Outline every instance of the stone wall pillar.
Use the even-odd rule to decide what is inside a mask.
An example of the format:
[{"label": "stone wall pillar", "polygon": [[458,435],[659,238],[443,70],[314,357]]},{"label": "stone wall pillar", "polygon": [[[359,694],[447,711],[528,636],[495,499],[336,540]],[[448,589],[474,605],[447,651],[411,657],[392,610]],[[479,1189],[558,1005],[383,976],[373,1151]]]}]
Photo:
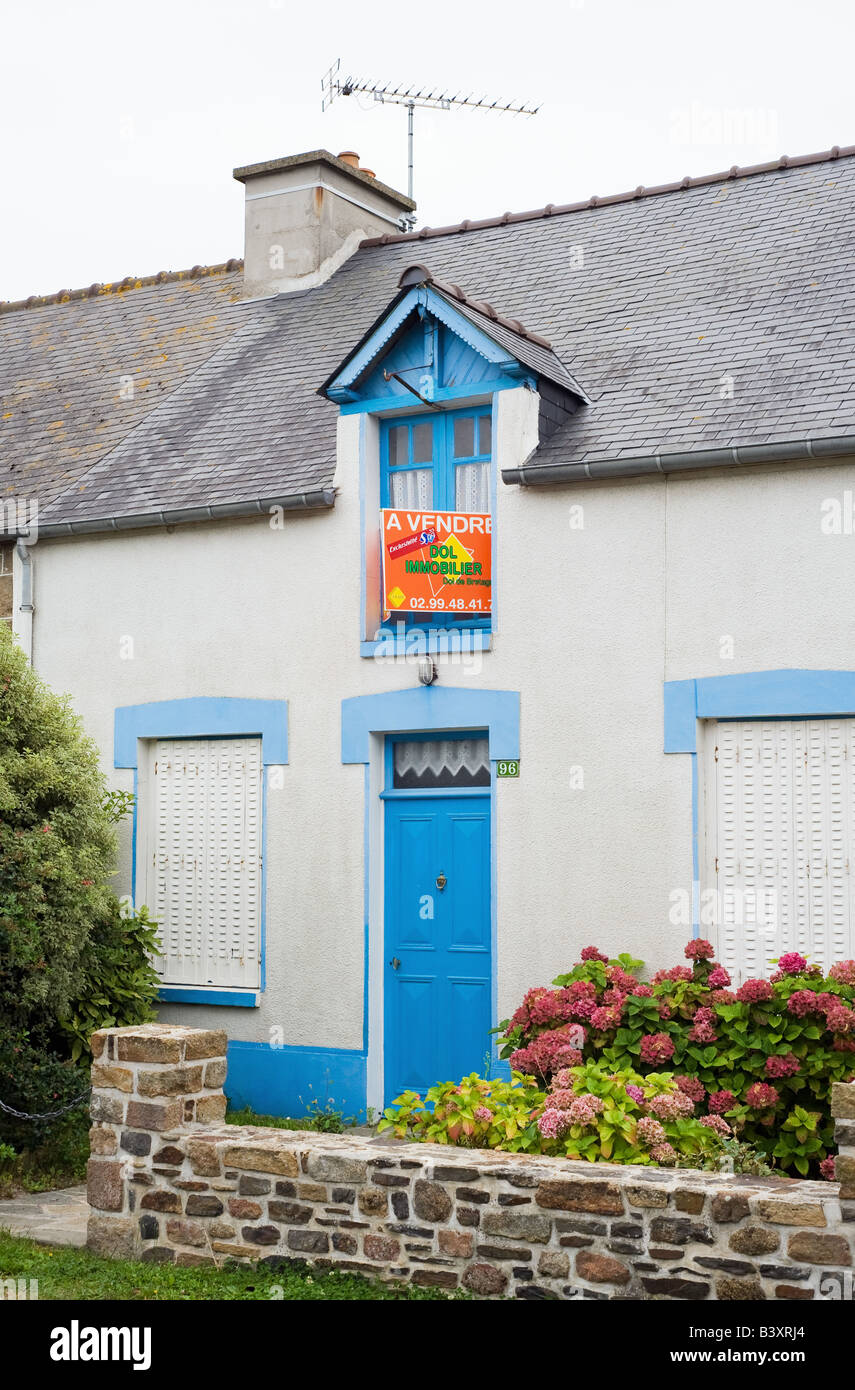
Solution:
[{"label": "stone wall pillar", "polygon": [[225,1032],[154,1024],[99,1030],[91,1037],[93,1050],[90,1146],[87,1180],[89,1209],[88,1248],[108,1255],[139,1259],[145,1234],[158,1220],[156,1203],[146,1201],[146,1189],[155,1187],[154,1174],[177,1174],[185,1155],[180,1143],[191,1133],[223,1123],[226,1109],[225,1082],[227,1037]]}]

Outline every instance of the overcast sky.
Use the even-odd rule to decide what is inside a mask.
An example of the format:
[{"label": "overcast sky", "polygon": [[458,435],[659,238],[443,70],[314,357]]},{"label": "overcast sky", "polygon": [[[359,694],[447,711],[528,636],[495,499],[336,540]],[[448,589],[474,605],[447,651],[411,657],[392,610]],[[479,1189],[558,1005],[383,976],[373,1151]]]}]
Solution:
[{"label": "overcast sky", "polygon": [[854,24],[851,0],[716,0],[564,0],[560,3],[455,0],[299,3],[288,0],[77,0],[4,0],[1,106],[5,173],[0,192],[0,300],[226,260],[242,253],[243,188],[230,177],[234,166],[316,148],[355,149],[384,182],[406,190],[406,112],[358,97],[342,98],[321,114],[321,77],[335,59],[356,78],[421,84],[543,104],[535,118],[464,111],[416,113],[416,187],[420,225],[433,225],[615,192],[681,177],[855,142],[852,70]]}]

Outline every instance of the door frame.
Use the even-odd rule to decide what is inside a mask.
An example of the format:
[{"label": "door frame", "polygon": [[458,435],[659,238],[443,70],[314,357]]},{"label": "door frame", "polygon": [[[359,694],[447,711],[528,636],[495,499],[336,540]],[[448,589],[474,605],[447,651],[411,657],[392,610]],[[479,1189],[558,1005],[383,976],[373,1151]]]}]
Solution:
[{"label": "door frame", "polygon": [[490,908],[490,1027],[495,1026],[497,1001],[495,960],[496,938],[496,919],[494,908],[496,885],[495,861],[495,798],[496,768],[490,761],[490,782],[488,786],[433,789],[398,789],[393,787],[393,750],[396,742],[407,741],[425,742],[440,739],[461,740],[468,737],[488,737],[488,730],[390,733],[384,736],[383,765],[384,785],[378,796],[383,805],[382,816],[383,833],[382,880],[383,906],[380,949],[380,981],[383,1038],[382,1061],[384,1098],[386,1094],[387,1059],[385,1041],[386,1007],[385,987],[388,976],[385,967],[387,953],[386,938],[385,893],[387,871],[385,835],[387,802],[427,802],[438,799],[464,802],[474,799],[489,802]]},{"label": "door frame", "polygon": [[[520,701],[519,692],[433,685],[342,700],[342,762],[363,765],[364,845],[365,994],[363,1044],[366,1053],[367,1105],[380,1113],[384,1097],[384,958],[385,912],[384,889],[385,861],[384,802],[380,795],[385,784],[387,734],[435,736],[488,730],[491,782],[495,786],[496,762],[520,757]],[[494,1024],[498,1019],[498,965],[497,794],[491,794],[491,1008]]]}]

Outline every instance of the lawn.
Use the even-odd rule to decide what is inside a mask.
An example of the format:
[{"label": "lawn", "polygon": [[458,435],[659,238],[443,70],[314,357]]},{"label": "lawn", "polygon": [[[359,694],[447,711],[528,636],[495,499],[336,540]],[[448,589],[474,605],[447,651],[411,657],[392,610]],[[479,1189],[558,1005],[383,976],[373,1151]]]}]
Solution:
[{"label": "lawn", "polygon": [[427,1301],[465,1300],[470,1296],[461,1291],[453,1292],[389,1284],[335,1270],[321,1273],[304,1264],[275,1272],[235,1266],[226,1269],[186,1268],[107,1259],[77,1248],[49,1248],[0,1230],[0,1279],[38,1279],[38,1300],[205,1301],[217,1300],[292,1301]]}]

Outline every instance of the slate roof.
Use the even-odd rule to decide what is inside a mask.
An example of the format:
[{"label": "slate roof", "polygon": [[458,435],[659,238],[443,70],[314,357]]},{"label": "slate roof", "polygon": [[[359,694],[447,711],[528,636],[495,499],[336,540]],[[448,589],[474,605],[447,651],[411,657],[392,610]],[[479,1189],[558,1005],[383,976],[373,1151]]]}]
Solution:
[{"label": "slate roof", "polygon": [[[20,493],[22,475],[53,499],[41,520],[69,522],[212,505],[331,487],[335,461],[335,409],[316,390],[390,302],[403,269],[426,258],[434,275],[460,285],[550,341],[557,355],[584,387],[589,400],[537,453],[533,468],[557,459],[572,463],[673,450],[682,452],[833,437],[855,432],[852,227],[855,208],[855,148],[743,177],[722,176],[654,196],[627,196],[563,214],[556,212],[365,244],[326,284],[252,305],[234,303],[238,275],[231,272],[82,301],[0,314],[0,410],[3,487]],[[151,384],[130,413],[116,400],[115,379],[134,359]],[[722,394],[722,379],[733,378],[733,395]]]}]

